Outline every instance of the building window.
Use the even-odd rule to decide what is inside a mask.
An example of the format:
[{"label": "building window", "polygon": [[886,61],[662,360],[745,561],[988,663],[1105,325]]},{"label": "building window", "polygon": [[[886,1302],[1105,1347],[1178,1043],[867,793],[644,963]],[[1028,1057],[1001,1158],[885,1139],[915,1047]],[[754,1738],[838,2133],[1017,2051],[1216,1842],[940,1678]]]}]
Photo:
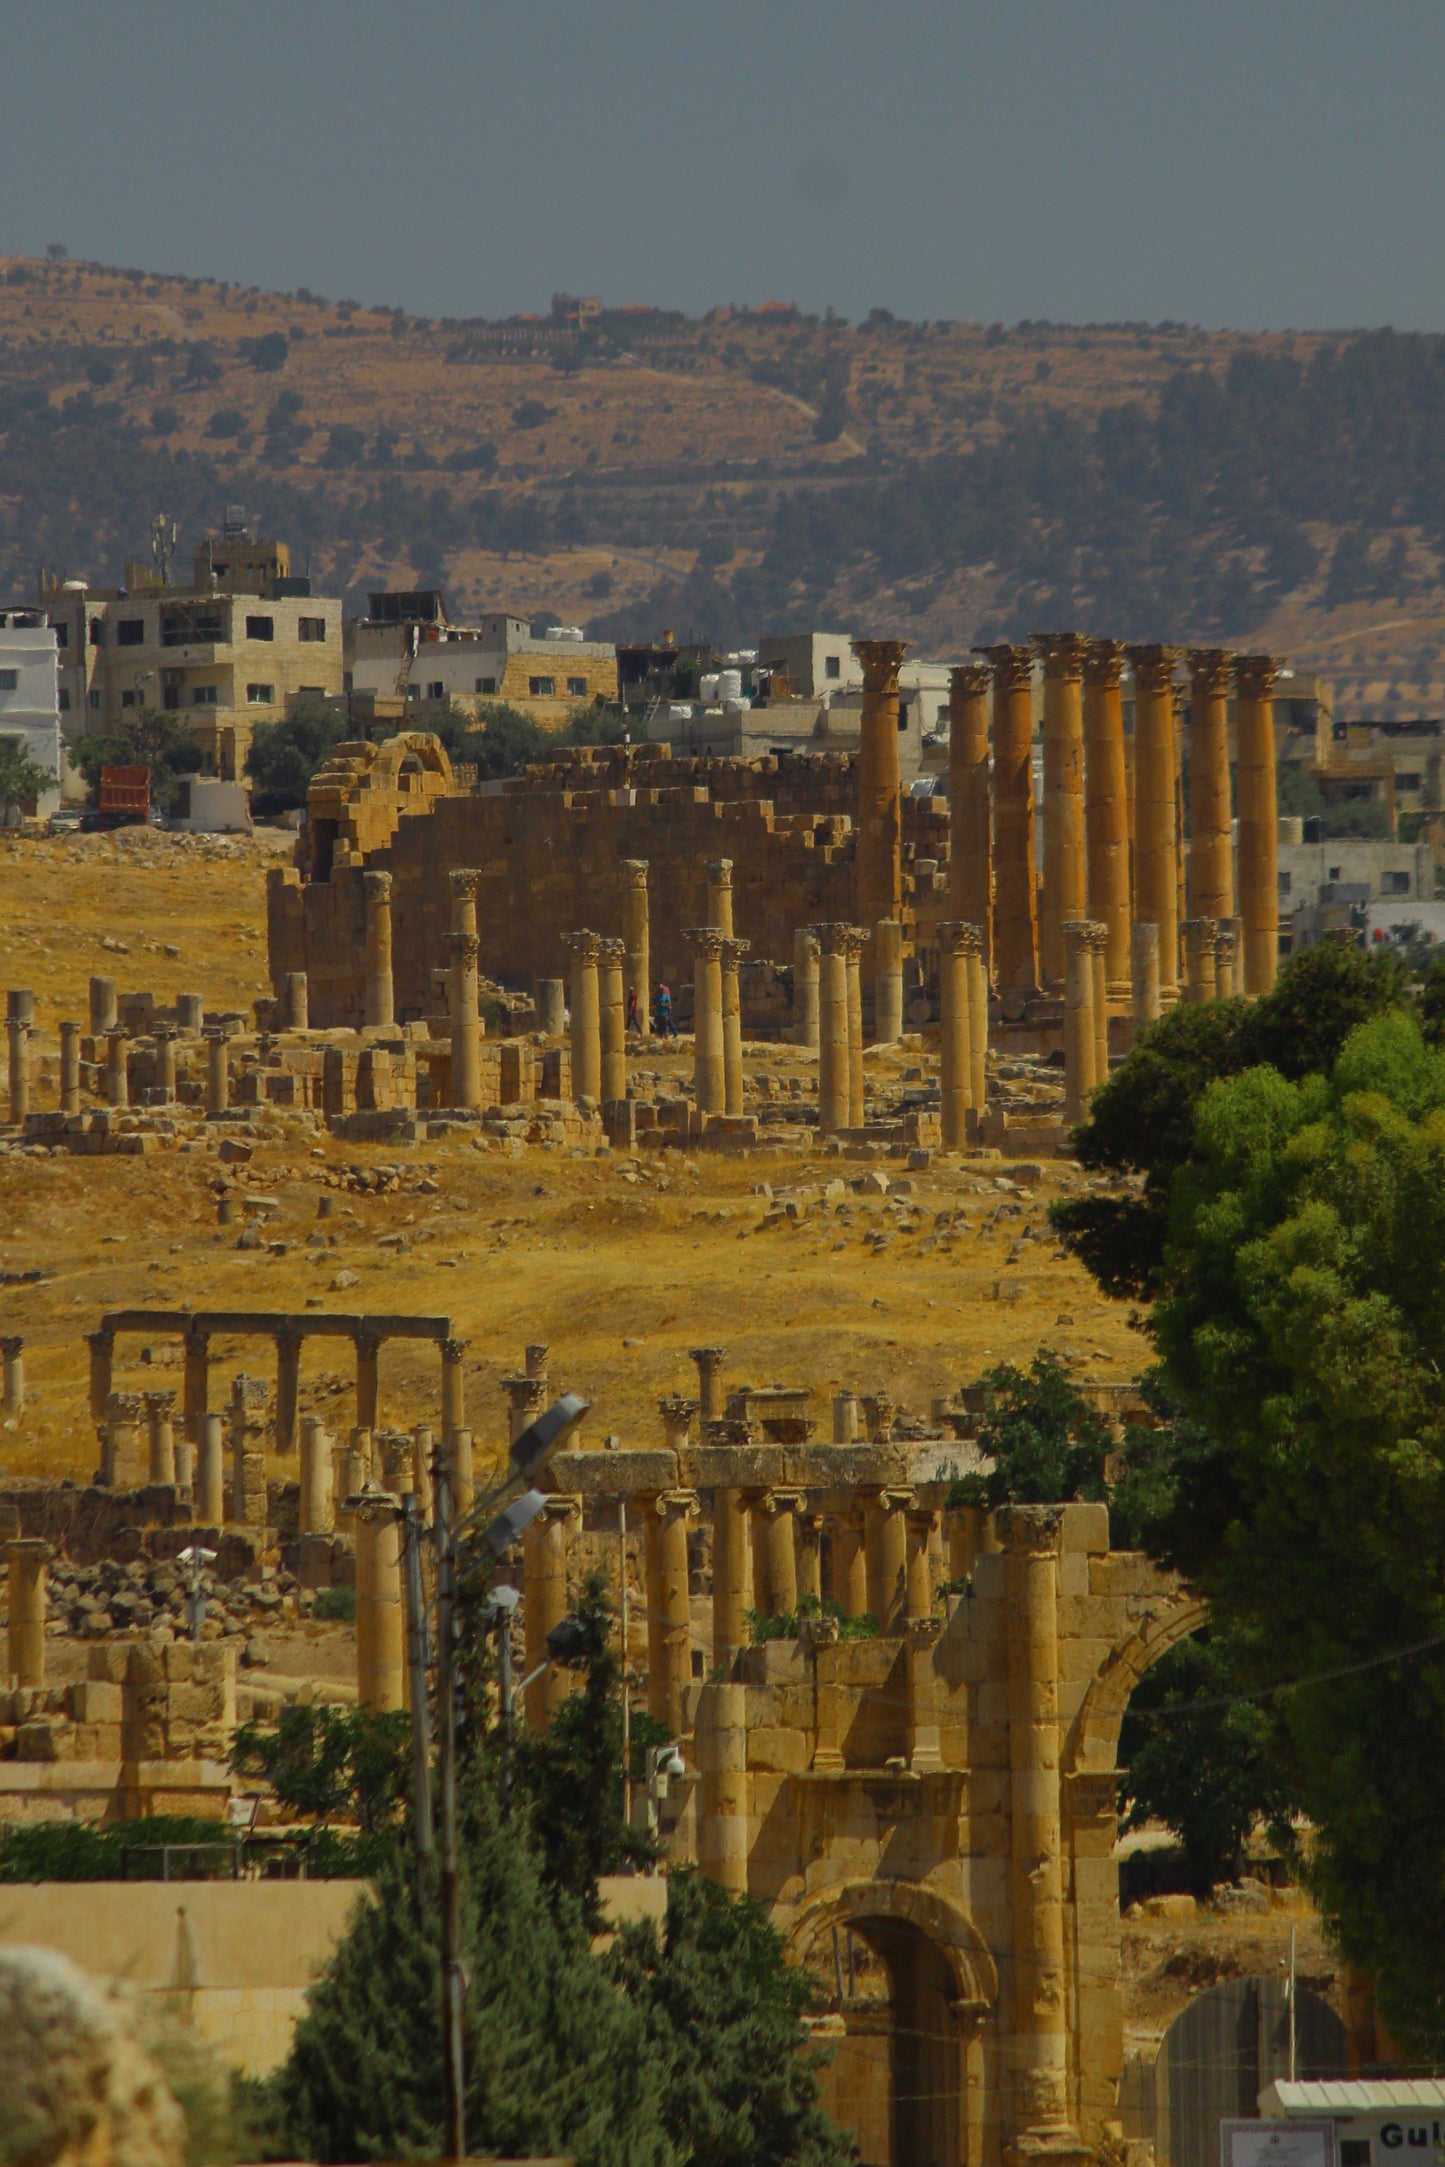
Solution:
[{"label": "building window", "polygon": [[121,694],[120,706],[124,709],[140,706],[140,696],[138,691],[134,689],[124,689]]},{"label": "building window", "polygon": [[247,687],[247,704],[274,705],[274,686],[266,683],[249,683]]},{"label": "building window", "polygon": [[324,642],[326,638],[326,622],[324,618],[304,616],[298,619],[298,639],[303,642]]},{"label": "building window", "polygon": [[100,618],[91,618],[89,629],[90,644],[95,647],[102,647],[105,643],[105,630],[104,621]]},{"label": "building window", "polygon": [[538,676],[529,678],[529,693],[535,697],[546,697],[555,696],[555,679],[549,676]]},{"label": "building window", "polygon": [[144,644],[145,634],[145,623],[143,619],[124,619],[117,622],[117,646],[138,646]]},{"label": "building window", "polygon": [[405,697],[410,701],[420,701],[422,697],[422,687],[413,683],[407,683]]},{"label": "building window", "polygon": [[191,697],[193,706],[218,705],[219,686],[213,684],[208,685],[197,685],[193,687]]},{"label": "building window", "polygon": [[60,713],[69,712],[71,708],[71,695],[69,689],[63,687],[59,689],[58,706]]},{"label": "building window", "polygon": [[89,706],[92,711],[100,711],[102,703],[100,690],[92,689],[89,694],[88,701]]},{"label": "building window", "polygon": [[824,668],[825,677],[829,679],[839,679],[841,675],[841,658],[835,654],[831,654],[825,657]]},{"label": "building window", "polygon": [[1278,875],[1278,894],[1281,899],[1289,897],[1292,892],[1292,873],[1282,870]]},{"label": "building window", "polygon": [[247,638],[256,641],[274,641],[274,619],[267,615],[248,615],[245,621]]},{"label": "building window", "polygon": [[1338,866],[1333,866],[1328,869],[1327,877],[1330,882],[1339,882],[1342,878],[1342,867]]},{"label": "building window", "polygon": [[481,695],[495,695],[497,688],[497,679],[493,676],[485,676],[475,679],[475,691]]},{"label": "building window", "polygon": [[584,677],[572,676],[567,679],[567,692],[569,697],[584,698],[587,693],[587,682]]},{"label": "building window", "polygon": [[442,701],[445,697],[445,686],[443,681],[429,681],[426,688],[426,696],[429,701]]},{"label": "building window", "polygon": [[57,648],[63,650],[69,649],[69,630],[67,622],[62,621],[54,624],[53,628],[55,632]]},{"label": "building window", "polygon": [[13,692],[18,690],[19,678],[18,668],[0,668],[0,692]]},{"label": "building window", "polygon": [[1384,871],[1381,880],[1381,892],[1386,895],[1401,896],[1410,894],[1410,874],[1406,871]]},{"label": "building window", "polygon": [[1421,787],[1421,774],[1417,772],[1398,772],[1395,779],[1397,789],[1407,791],[1418,792]]}]

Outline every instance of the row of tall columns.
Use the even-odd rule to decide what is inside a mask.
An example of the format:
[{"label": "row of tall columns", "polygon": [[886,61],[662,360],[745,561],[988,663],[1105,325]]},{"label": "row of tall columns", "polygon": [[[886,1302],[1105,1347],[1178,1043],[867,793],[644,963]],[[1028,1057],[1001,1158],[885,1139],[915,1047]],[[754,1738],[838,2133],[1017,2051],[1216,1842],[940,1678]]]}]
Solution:
[{"label": "row of tall columns", "polygon": [[[1277,847],[1273,715],[1274,659],[1203,648],[1188,650],[1189,844],[1187,883],[1182,780],[1185,694],[1173,677],[1179,650],[1159,644],[1129,645],[1067,633],[984,649],[988,665],[962,665],[953,672],[950,697],[951,897],[959,918],[980,925],[995,986],[1006,997],[1062,985],[1066,968],[1062,927],[1087,918],[1106,927],[1106,982],[1111,999],[1122,1001],[1131,981],[1131,926],[1150,923],[1158,929],[1161,997],[1166,1004],[1178,996],[1184,918],[1241,919],[1244,991],[1262,993],[1275,981],[1278,942]],[[1041,910],[1036,871],[1032,769],[1031,671],[1035,651],[1044,663],[1044,873]],[[1236,701],[1237,903],[1227,703],[1232,680]],[[1126,658],[1134,672],[1135,720],[1132,738],[1124,734],[1121,683]],[[984,698],[992,676],[992,778]]]}]

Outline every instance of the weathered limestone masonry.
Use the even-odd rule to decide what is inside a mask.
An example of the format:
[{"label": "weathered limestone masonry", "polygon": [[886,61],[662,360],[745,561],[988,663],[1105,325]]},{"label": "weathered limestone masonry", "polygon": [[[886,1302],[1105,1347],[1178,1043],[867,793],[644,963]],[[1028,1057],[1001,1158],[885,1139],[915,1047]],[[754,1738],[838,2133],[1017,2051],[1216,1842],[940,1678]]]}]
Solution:
[{"label": "weathered limestone masonry", "polygon": [[[553,1506],[526,1543],[525,1598],[529,1651],[565,1607],[595,1557],[614,1556],[623,1505],[647,1623],[648,1711],[674,1731],[699,1779],[685,1779],[671,1834],[672,1855],[764,1905],[795,1959],[808,1967],[834,2057],[823,2079],[828,2107],[855,2130],[880,2113],[879,2058],[889,2063],[893,2158],[1003,2165],[1004,2159],[1084,2160],[1115,2123],[1123,2044],[1115,1843],[1118,1729],[1132,1688],[1154,1659],[1201,1623],[1201,1609],[1141,1557],[1110,1553],[1104,1506],[1013,1507],[992,1516],[946,1506],[969,1418],[955,1437],[887,1442],[893,1410],[879,1397],[866,1401],[874,1443],[814,1445],[795,1409],[805,1395],[743,1390],[704,1423],[701,1444],[559,1454],[547,1472]],[[872,1611],[877,1637],[841,1640],[833,1612],[750,1646],[747,1611],[794,1621],[799,1598],[816,1590],[846,1617]],[[888,1972],[887,1999],[850,1995],[833,1953],[846,1926]],[[535,1693],[528,1714],[540,1724],[557,1700]],[[686,1407],[668,1425],[682,1436]]]}]

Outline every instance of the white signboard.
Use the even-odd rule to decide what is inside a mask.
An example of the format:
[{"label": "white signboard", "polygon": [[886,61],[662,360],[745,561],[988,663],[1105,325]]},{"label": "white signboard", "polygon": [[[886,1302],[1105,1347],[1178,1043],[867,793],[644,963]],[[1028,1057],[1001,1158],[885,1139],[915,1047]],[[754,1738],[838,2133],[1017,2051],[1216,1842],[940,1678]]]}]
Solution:
[{"label": "white signboard", "polygon": [[1224,2118],[1220,2121],[1221,2167],[1335,2167],[1335,2126],[1333,2122],[1278,2119],[1250,2120]]}]

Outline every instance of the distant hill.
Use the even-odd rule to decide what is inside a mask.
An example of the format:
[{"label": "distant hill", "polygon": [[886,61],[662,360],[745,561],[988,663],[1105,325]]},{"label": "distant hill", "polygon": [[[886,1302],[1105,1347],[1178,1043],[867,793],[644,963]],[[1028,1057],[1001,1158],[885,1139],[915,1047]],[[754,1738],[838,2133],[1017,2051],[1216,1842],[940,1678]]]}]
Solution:
[{"label": "distant hill", "polygon": [[606,310],[583,325],[559,318],[454,322],[90,265],[0,259],[0,590],[31,596],[37,567],[114,582],[159,509],[180,521],[183,550],[239,502],[327,586],[358,600],[368,585],[443,583],[458,608],[556,614],[605,636],[692,629],[731,643],[807,623],[902,633],[936,655],[964,652],[974,640],[1057,626],[1272,647],[1335,677],[1341,712],[1418,713],[1445,709],[1445,339],[1388,332],[1241,336],[1172,325],[902,324],[880,310],[858,327],[781,308],[714,311],[700,321],[661,311]]}]

